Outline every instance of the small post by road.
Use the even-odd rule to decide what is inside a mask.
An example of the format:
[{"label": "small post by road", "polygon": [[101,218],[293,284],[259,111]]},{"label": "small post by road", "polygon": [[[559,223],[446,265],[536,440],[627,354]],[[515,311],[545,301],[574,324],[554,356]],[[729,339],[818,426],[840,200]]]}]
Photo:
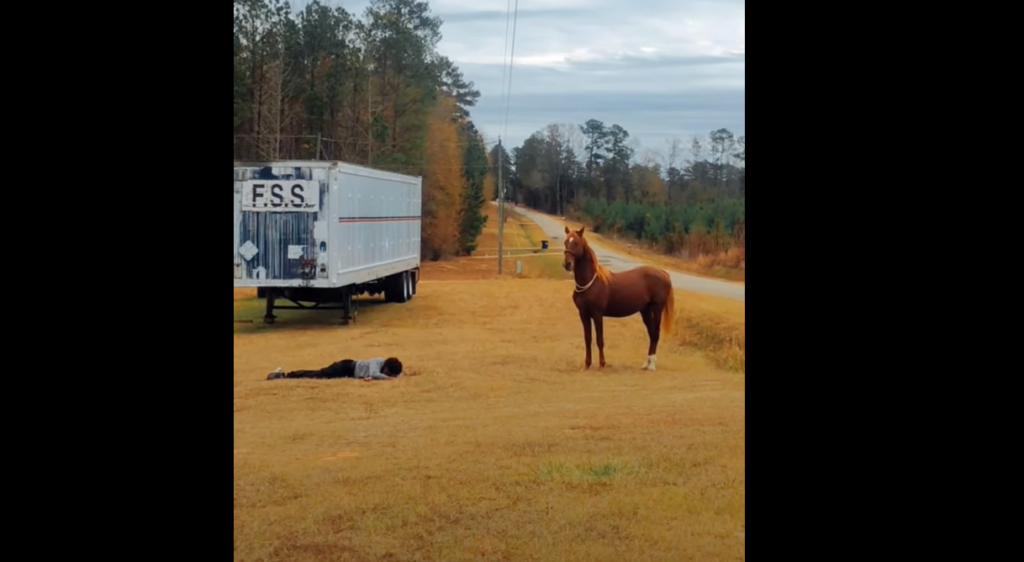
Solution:
[{"label": "small post by road", "polygon": [[497,144],[498,150],[498,180],[497,184],[498,202],[498,270],[499,276],[503,271],[503,236],[504,214],[503,210],[504,206],[504,196],[502,166],[502,146],[500,137],[499,135]]}]

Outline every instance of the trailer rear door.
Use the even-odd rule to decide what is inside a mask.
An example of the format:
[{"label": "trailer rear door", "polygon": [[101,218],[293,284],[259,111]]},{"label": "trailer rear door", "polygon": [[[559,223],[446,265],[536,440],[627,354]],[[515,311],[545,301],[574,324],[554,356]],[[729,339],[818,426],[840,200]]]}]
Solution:
[{"label": "trailer rear door", "polygon": [[243,279],[298,281],[316,279],[319,250],[314,237],[314,230],[326,209],[327,189],[326,181],[311,179],[295,179],[293,174],[277,176],[264,172],[255,176],[268,179],[249,179],[235,182],[236,206],[239,210],[236,263],[241,263]]}]

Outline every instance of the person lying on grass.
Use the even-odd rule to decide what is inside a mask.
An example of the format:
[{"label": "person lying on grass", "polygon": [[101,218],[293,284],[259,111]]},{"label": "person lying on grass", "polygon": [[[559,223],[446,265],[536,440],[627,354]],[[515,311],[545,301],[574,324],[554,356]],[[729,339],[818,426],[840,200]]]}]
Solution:
[{"label": "person lying on grass", "polygon": [[399,376],[402,372],[403,365],[396,357],[385,358],[377,358],[361,361],[345,359],[318,370],[298,370],[285,373],[280,367],[268,375],[267,380],[272,380],[282,378],[296,379],[301,378],[326,379],[343,378],[361,378],[366,381],[377,380],[390,380]]}]

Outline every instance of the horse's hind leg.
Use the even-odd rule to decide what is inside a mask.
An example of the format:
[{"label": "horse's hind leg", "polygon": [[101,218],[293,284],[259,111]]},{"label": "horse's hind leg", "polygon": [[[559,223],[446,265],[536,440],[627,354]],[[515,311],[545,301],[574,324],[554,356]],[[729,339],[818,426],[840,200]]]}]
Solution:
[{"label": "horse's hind leg", "polygon": [[665,307],[665,303],[659,303],[651,302],[646,309],[650,313],[644,318],[647,325],[650,342],[648,356],[644,368],[652,371],[656,369],[656,359],[657,349],[660,338],[660,321]]},{"label": "horse's hind leg", "polygon": [[653,313],[654,307],[654,303],[650,303],[639,312],[642,318],[650,339],[650,344],[648,354],[641,368],[645,370],[653,370],[654,364],[654,354],[656,350],[658,336],[658,325]]}]

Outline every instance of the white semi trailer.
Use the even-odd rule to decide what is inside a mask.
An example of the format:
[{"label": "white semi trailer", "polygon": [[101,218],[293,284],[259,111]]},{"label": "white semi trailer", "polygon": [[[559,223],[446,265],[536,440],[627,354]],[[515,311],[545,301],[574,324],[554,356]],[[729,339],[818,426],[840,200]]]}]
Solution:
[{"label": "white semi trailer", "polygon": [[[274,309],[339,309],[343,324],[355,319],[355,296],[383,294],[388,302],[404,303],[416,294],[420,262],[422,179],[339,162],[327,161],[275,161],[271,162],[236,162],[234,168],[234,287],[257,287],[258,298],[266,298],[265,322],[274,322]],[[292,302],[291,306],[275,305],[278,297]]]}]

